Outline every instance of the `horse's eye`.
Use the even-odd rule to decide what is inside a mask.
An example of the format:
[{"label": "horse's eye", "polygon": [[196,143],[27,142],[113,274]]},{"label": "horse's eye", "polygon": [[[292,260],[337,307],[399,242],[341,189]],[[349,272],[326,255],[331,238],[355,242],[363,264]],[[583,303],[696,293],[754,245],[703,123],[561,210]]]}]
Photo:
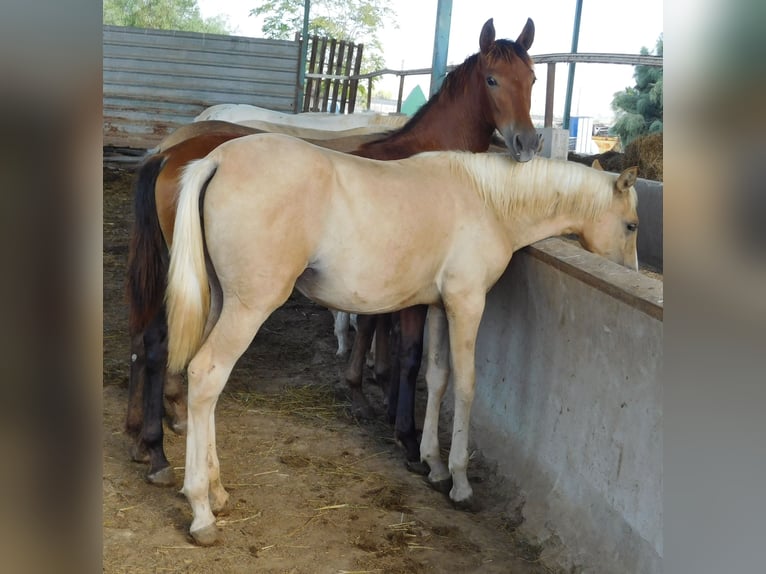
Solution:
[{"label": "horse's eye", "polygon": [[497,82],[495,78],[492,76],[488,76],[487,79],[487,84],[490,86],[497,86]]},{"label": "horse's eye", "polygon": [[628,223],[626,226],[629,232],[634,232],[637,230],[638,226],[638,224],[636,223]]}]

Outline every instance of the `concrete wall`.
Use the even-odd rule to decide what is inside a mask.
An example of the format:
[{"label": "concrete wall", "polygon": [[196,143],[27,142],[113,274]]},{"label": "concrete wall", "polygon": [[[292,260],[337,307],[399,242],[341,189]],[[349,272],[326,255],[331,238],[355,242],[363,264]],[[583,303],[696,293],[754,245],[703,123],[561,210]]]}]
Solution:
[{"label": "concrete wall", "polygon": [[661,436],[662,282],[627,270],[558,239],[550,239],[517,253],[505,274],[489,294],[477,347],[477,391],[472,413],[472,440],[487,461],[496,463],[499,472],[509,480],[509,497],[519,488],[525,501],[523,532],[544,545],[543,558],[580,573],[660,573],[662,542],[662,440]]}]

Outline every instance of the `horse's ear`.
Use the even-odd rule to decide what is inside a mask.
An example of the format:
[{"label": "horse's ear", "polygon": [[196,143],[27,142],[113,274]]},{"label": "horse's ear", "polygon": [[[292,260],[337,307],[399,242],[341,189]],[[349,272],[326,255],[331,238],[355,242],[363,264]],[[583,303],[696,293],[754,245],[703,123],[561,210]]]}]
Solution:
[{"label": "horse's ear", "polygon": [[638,167],[634,166],[624,170],[620,175],[616,182],[616,186],[619,191],[625,192],[631,188],[635,183],[637,179]]},{"label": "horse's ear", "polygon": [[593,162],[591,167],[599,171],[604,171],[603,167],[597,158]]},{"label": "horse's ear", "polygon": [[480,38],[480,51],[485,54],[487,53],[491,45],[495,39],[495,31],[493,23],[493,18],[491,18],[485,22],[481,31]]},{"label": "horse's ear", "polygon": [[529,50],[532,45],[534,38],[535,33],[535,29],[534,24],[531,18],[528,19],[525,26],[516,41],[516,43],[520,45],[527,51]]}]

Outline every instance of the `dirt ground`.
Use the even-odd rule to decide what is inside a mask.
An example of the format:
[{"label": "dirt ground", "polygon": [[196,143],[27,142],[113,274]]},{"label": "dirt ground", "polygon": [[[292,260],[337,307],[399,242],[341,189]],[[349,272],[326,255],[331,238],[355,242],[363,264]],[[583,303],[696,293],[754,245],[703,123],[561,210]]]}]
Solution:
[{"label": "dirt ground", "polygon": [[[517,501],[493,499],[493,487],[500,480],[477,456],[468,471],[481,509],[476,515],[454,510],[445,496],[430,489],[421,477],[405,470],[403,454],[394,443],[392,428],[381,420],[370,422],[355,421],[348,413],[349,403],[340,377],[344,362],[336,358],[331,313],[296,294],[268,320],[234,370],[216,411],[217,436],[223,483],[231,494],[227,514],[217,517],[225,542],[207,549],[193,545],[188,534],[192,511],[177,489],[156,487],[144,482],[145,465],[129,461],[130,441],[123,431],[127,395],[128,361],[127,313],[123,295],[129,224],[132,217],[131,166],[106,163],[104,169],[103,569],[104,573],[178,572],[231,573],[418,573],[469,572],[538,574],[553,572],[538,560],[541,549],[524,541],[515,530],[522,520]],[[166,451],[181,484],[183,477],[185,439],[166,431]],[[374,403],[382,405],[380,390],[371,383],[364,387]]]}]

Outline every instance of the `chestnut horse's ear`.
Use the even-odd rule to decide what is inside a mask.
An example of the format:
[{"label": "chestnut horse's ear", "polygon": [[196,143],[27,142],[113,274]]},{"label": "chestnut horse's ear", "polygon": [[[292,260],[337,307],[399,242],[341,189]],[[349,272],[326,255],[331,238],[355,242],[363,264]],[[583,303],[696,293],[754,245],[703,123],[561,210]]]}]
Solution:
[{"label": "chestnut horse's ear", "polygon": [[495,39],[495,31],[493,23],[493,18],[486,21],[482,28],[480,36],[480,52],[486,54],[491,46]]},{"label": "chestnut horse's ear", "polygon": [[599,171],[604,171],[604,170],[601,164],[598,159],[595,159],[593,162],[591,167]]},{"label": "chestnut horse's ear", "polygon": [[529,50],[532,45],[534,39],[535,31],[534,23],[529,17],[524,28],[515,42],[520,45],[527,51]]},{"label": "chestnut horse's ear", "polygon": [[624,170],[620,175],[617,180],[616,185],[617,189],[621,192],[625,192],[629,190],[636,182],[637,178],[638,167],[634,166]]}]

